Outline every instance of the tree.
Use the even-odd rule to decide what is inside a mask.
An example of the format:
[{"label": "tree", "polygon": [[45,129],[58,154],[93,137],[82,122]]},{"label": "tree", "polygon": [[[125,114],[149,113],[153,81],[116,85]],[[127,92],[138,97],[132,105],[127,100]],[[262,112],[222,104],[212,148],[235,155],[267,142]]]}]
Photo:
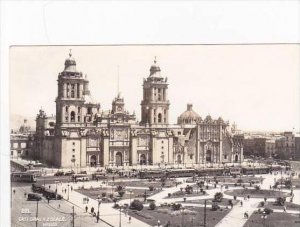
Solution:
[{"label": "tree", "polygon": [[153,202],[151,202],[149,206],[150,210],[155,210],[156,206],[157,205]]},{"label": "tree", "polygon": [[276,200],[276,204],[280,206],[283,206],[285,204],[286,198],[284,197],[278,197]]},{"label": "tree", "polygon": [[123,196],[125,193],[125,191],[118,191],[119,196],[122,197],[123,197]]},{"label": "tree", "polygon": [[216,194],[215,192],[214,199],[215,201],[220,202],[222,201],[223,197],[223,193],[219,192],[217,192]]},{"label": "tree", "polygon": [[135,200],[137,199],[133,200],[133,201],[130,206],[130,209],[141,211],[143,209],[143,205],[141,201],[139,200]]}]

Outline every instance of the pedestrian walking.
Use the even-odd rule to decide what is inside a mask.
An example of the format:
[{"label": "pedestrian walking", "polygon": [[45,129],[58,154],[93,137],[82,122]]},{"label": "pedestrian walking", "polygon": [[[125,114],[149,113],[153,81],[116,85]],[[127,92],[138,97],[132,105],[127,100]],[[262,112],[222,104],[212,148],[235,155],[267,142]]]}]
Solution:
[{"label": "pedestrian walking", "polygon": [[93,215],[94,211],[94,207],[91,208],[91,212]]},{"label": "pedestrian walking", "polygon": [[88,206],[86,206],[85,208],[86,214],[88,210]]},{"label": "pedestrian walking", "polygon": [[16,190],[15,192],[15,188],[13,191],[13,194],[15,194]]},{"label": "pedestrian walking", "polygon": [[131,223],[131,217],[130,215],[128,221],[129,219],[129,223]]},{"label": "pedestrian walking", "polygon": [[288,212],[286,210],[286,206],[283,206],[283,212]]},{"label": "pedestrian walking", "polygon": [[60,209],[60,203],[58,206],[58,209]]},{"label": "pedestrian walking", "polygon": [[24,196],[26,199],[27,194],[25,191]]},{"label": "pedestrian walking", "polygon": [[241,200],[240,204],[242,208],[243,205],[243,202]]},{"label": "pedestrian walking", "polygon": [[248,200],[250,199],[250,195],[247,196]]},{"label": "pedestrian walking", "polygon": [[73,187],[71,185],[71,191],[73,191]]},{"label": "pedestrian walking", "polygon": [[67,191],[67,189],[65,189],[65,194]]}]

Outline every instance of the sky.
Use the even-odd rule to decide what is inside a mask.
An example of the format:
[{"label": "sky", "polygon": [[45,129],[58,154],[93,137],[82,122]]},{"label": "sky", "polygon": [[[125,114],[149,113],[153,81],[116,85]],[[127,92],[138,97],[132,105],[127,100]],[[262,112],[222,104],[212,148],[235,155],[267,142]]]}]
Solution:
[{"label": "sky", "polygon": [[178,117],[186,108],[187,103],[192,103],[194,110],[203,118],[209,114],[214,118],[221,117],[237,124],[238,128],[247,131],[274,131],[299,130],[300,102],[300,44],[270,44],[268,45],[163,45],[111,46],[18,46],[10,47],[10,108],[11,114],[21,115],[33,120],[41,106],[48,115],[55,114],[55,99],[57,95],[57,83],[58,73],[64,70],[64,61],[68,56],[70,48],[77,63],[77,69],[87,76],[90,83],[89,87],[94,101],[101,103],[101,109],[107,110],[111,108],[111,102],[117,94],[118,69],[119,67],[119,83],[120,91],[125,100],[125,108],[130,112],[134,111],[140,121],[140,105],[142,97],[142,88],[143,78],[149,77],[149,71],[155,56],[161,69],[161,75],[168,78],[169,85],[170,115],[170,123],[176,123]]}]

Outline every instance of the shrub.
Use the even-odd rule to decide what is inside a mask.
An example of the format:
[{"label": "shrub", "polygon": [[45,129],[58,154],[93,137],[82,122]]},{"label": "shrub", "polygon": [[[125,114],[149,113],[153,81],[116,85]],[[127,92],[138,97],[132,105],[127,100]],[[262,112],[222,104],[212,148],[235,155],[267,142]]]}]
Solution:
[{"label": "shrub", "polygon": [[268,215],[274,212],[273,211],[271,208],[266,207],[265,209],[264,207],[264,213]]},{"label": "shrub", "polygon": [[285,188],[286,186],[289,190],[292,186],[292,184],[291,180],[285,180],[284,185],[285,183]]},{"label": "shrub", "polygon": [[149,206],[150,210],[155,210],[156,206],[157,205],[153,202],[151,202]]},{"label": "shrub", "polygon": [[284,197],[278,197],[276,200],[276,205],[283,206],[285,204],[286,198]]},{"label": "shrub", "polygon": [[122,197],[123,197],[123,196],[125,193],[125,191],[118,191],[119,196]]},{"label": "shrub", "polygon": [[258,191],[260,190],[260,186],[259,185],[255,185],[255,190]]},{"label": "shrub", "polygon": [[130,209],[141,211],[143,209],[143,205],[141,201],[139,200],[133,200],[133,201],[130,206]]},{"label": "shrub", "polygon": [[183,206],[180,204],[172,204],[172,208],[174,211],[181,210],[179,209]]},{"label": "shrub", "polygon": [[216,194],[215,192],[214,199],[215,201],[220,202],[222,201],[223,197],[223,193],[219,192],[217,192]]},{"label": "shrub", "polygon": [[217,203],[213,203],[212,206],[211,210],[213,211],[217,211],[220,207]]},{"label": "shrub", "polygon": [[265,204],[265,202],[263,201],[262,202],[261,200],[260,205],[262,208]]},{"label": "shrub", "polygon": [[126,188],[124,186],[120,185],[119,184],[116,188],[116,191],[122,191]]},{"label": "shrub", "polygon": [[154,189],[154,187],[153,186],[149,186],[149,191],[153,191]]},{"label": "shrub", "polygon": [[106,197],[106,192],[102,192],[102,197]]}]

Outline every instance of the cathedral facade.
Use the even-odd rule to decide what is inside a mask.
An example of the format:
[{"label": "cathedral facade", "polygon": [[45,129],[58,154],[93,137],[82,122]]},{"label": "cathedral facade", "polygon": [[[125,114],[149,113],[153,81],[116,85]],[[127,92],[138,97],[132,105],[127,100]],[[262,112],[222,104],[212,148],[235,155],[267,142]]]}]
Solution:
[{"label": "cathedral facade", "polygon": [[229,123],[221,119],[213,119],[209,116],[203,119],[194,111],[191,104],[187,104],[187,110],[178,117],[177,124],[170,124],[169,119],[168,80],[161,75],[160,68],[155,60],[150,69],[150,74],[143,82],[143,97],[141,103],[141,122],[137,121],[134,113],[130,113],[126,110],[123,97],[119,94],[113,99],[111,110],[107,111],[102,110],[100,104],[93,101],[89,88],[89,81],[81,72],[77,71],[75,59],[70,55],[65,61],[64,69],[58,76],[58,92],[56,100],[56,119],[49,117],[41,110],[36,118],[35,153],[35,158],[54,166],[63,167],[108,166],[155,165],[226,163],[243,162],[243,136],[232,133],[229,129]]}]

